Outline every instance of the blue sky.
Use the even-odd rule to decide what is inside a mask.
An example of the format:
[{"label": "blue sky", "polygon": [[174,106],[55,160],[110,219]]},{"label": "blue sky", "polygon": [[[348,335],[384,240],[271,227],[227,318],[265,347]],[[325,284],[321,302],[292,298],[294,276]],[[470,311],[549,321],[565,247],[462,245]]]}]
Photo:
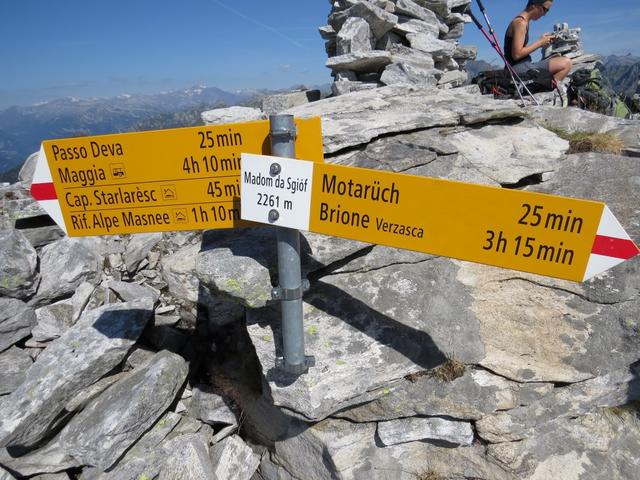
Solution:
[{"label": "blue sky", "polygon": [[[65,96],[86,97],[95,96],[108,97],[122,93],[157,92],[203,84],[231,91],[244,88],[283,88],[300,84],[314,85],[330,82],[329,70],[324,66],[326,55],[317,27],[325,24],[331,4],[326,0],[109,0],[0,0],[0,109],[15,104],[23,105]],[[611,3],[592,0],[557,0],[548,17],[532,25],[532,35],[536,37],[560,21],[582,26],[586,49],[598,53],[639,54],[640,0],[620,0]],[[484,0],[500,39],[507,24],[526,1],[504,0]],[[479,58],[496,58],[473,24],[468,24],[462,42],[480,46]]]}]

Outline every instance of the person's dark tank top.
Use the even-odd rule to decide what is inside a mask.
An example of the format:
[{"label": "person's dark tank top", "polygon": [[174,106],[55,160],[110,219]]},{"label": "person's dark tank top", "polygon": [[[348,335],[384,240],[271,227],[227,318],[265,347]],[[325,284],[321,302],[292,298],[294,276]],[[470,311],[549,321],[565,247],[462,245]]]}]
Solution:
[{"label": "person's dark tank top", "polygon": [[[509,29],[506,31],[504,41],[504,54],[507,61],[511,66],[526,62],[531,62],[532,58],[529,54],[528,56],[518,60],[514,60],[512,56],[512,50],[513,36],[508,36]],[[525,37],[524,46],[528,46],[529,36],[529,27],[527,23],[527,29]],[[524,21],[524,17],[518,16],[514,18],[522,18]]]}]

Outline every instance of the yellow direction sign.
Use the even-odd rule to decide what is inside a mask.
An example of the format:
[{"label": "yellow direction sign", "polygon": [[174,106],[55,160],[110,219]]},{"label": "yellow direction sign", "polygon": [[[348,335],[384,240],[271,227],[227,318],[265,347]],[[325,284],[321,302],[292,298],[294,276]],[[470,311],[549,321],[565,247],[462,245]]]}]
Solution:
[{"label": "yellow direction sign", "polygon": [[[389,172],[255,155],[243,155],[241,195],[243,219],[455,258],[575,281],[583,281],[637,255],[639,251],[604,203],[545,194],[498,188]],[[271,171],[281,171],[277,176],[269,174],[272,162],[281,166]]]},{"label": "yellow direction sign", "polygon": [[[33,196],[69,236],[80,236],[220,228],[229,228],[246,225],[240,218],[239,204],[240,198],[239,180],[241,153],[270,154],[269,120],[242,123],[53,140],[46,141],[42,144],[31,191]],[[299,157],[319,162],[324,161],[320,118],[296,119],[297,134],[295,148]]]}]

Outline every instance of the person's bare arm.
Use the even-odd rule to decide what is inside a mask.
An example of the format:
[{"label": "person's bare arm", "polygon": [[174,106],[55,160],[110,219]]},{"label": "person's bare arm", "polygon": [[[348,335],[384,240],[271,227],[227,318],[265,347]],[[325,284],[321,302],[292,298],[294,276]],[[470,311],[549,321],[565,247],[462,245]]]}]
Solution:
[{"label": "person's bare arm", "polygon": [[519,18],[513,21],[512,28],[513,35],[512,48],[512,56],[516,61],[526,57],[539,48],[548,46],[553,40],[553,36],[546,34],[542,35],[538,40],[529,45],[525,46],[526,28],[527,24],[525,20]]}]

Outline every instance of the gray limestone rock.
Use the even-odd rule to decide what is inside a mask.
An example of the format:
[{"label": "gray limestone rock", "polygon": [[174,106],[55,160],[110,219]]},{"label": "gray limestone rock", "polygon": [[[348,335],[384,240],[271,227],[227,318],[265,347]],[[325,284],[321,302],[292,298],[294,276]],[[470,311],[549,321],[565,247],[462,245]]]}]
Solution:
[{"label": "gray limestone rock", "polygon": [[386,50],[391,51],[394,45],[402,43],[402,38],[397,34],[391,31],[385,34],[382,38],[377,41],[375,45],[375,49],[380,50]]},{"label": "gray limestone rock", "polygon": [[172,439],[165,443],[163,447],[166,457],[159,474],[159,480],[218,480],[214,472],[214,466],[209,455],[209,449],[207,445],[200,435],[196,434],[190,435],[182,435]]},{"label": "gray limestone rock", "polygon": [[116,294],[123,302],[131,301],[135,299],[148,299],[155,305],[159,299],[160,293],[154,289],[146,285],[140,285],[135,283],[118,281],[113,280],[106,282],[105,286],[109,288],[116,293]]},{"label": "gray limestone rock", "polygon": [[444,73],[438,80],[438,86],[457,87],[461,86],[468,80],[468,75],[465,71],[453,70]]},{"label": "gray limestone rock", "polygon": [[616,409],[603,409],[591,415],[577,418],[565,418],[549,425],[535,436],[521,441],[489,445],[486,450],[489,458],[511,470],[518,479],[533,480],[552,478],[591,480],[608,479],[619,480],[637,479],[640,463],[637,453],[640,448],[640,428],[638,422],[638,404]]},{"label": "gray limestone rock", "polygon": [[14,480],[15,476],[14,478],[10,473],[0,466],[0,480]]},{"label": "gray limestone rock", "polygon": [[375,478],[401,480],[413,480],[429,473],[452,479],[473,478],[497,480],[517,480],[516,476],[511,474],[495,462],[486,458],[484,446],[478,444],[465,447],[456,448],[419,441],[384,447],[376,437],[376,423],[356,424],[331,418],[311,426],[297,425],[291,428],[275,445],[271,459],[294,478],[358,480],[365,478]]},{"label": "gray limestone rock", "polygon": [[260,456],[254,453],[250,447],[237,435],[233,435],[214,445],[211,449],[211,459],[214,466],[214,475],[216,479],[235,480],[250,480],[257,469],[260,462]]},{"label": "gray limestone rock", "polygon": [[141,300],[96,309],[84,314],[79,321],[59,338],[51,343],[38,357],[37,362],[28,370],[24,382],[0,404],[0,446],[33,446],[43,439],[57,423],[65,405],[79,390],[92,384],[120,363],[140,335],[152,313],[152,304],[147,301]]},{"label": "gray limestone rock", "polygon": [[266,96],[262,101],[262,110],[267,115],[275,115],[282,111],[295,106],[305,104],[319,100],[321,97],[321,92],[315,89],[313,90],[304,90]]},{"label": "gray limestone rock", "polygon": [[167,412],[128,450],[108,472],[104,472],[98,468],[92,468],[84,469],[81,480],[111,480],[151,478],[157,478],[166,456],[162,446],[169,435],[182,435],[177,432],[179,423],[184,422],[183,417],[172,412]]},{"label": "gray limestone rock", "polygon": [[465,446],[471,445],[473,441],[474,436],[471,424],[467,422],[453,421],[440,418],[425,418],[413,417],[378,423],[377,430],[377,434],[381,441],[386,446],[390,446],[410,442],[422,440],[442,441],[452,445]]},{"label": "gray limestone rock", "polygon": [[433,56],[427,53],[412,49],[404,45],[393,45],[389,50],[392,54],[392,59],[393,63],[411,64],[419,68],[428,68],[426,69],[434,68],[435,64]]},{"label": "gray limestone rock", "polygon": [[14,456],[6,449],[0,449],[0,463],[18,474],[21,478],[39,474],[54,473],[81,466],[78,462],[63,451],[59,443],[57,437],[45,445],[36,450],[32,451],[20,456]]},{"label": "gray limestone rock", "polygon": [[33,328],[37,321],[35,311],[25,303],[17,299],[0,298],[0,352],[8,348],[24,338],[30,335]]},{"label": "gray limestone rock", "polygon": [[91,401],[112,385],[128,375],[125,371],[117,374],[107,376],[102,378],[93,384],[81,390],[70,400],[65,405],[65,410],[68,412],[74,412],[83,408]]},{"label": "gray limestone rock", "polygon": [[456,45],[453,54],[453,59],[460,60],[464,61],[469,60],[474,60],[477,55],[477,47],[472,45]]},{"label": "gray limestone rock", "polygon": [[380,87],[382,84],[379,82],[369,82],[359,81],[341,80],[337,80],[331,86],[333,96],[338,96],[350,93],[367,90],[371,90]]},{"label": "gray limestone rock", "polygon": [[[411,0],[395,0],[395,13],[433,24],[438,24],[439,22],[435,13],[431,10],[426,8]],[[436,33],[435,37],[438,37]]]},{"label": "gray limestone rock", "polygon": [[329,58],[325,65],[332,70],[351,70],[357,72],[377,72],[382,70],[387,65],[391,63],[391,54],[387,51],[374,50],[367,52],[354,52],[336,56]]},{"label": "gray limestone rock", "polygon": [[31,358],[25,351],[14,346],[5,351],[0,354],[0,395],[5,395],[14,391],[23,381],[27,371],[33,363]]},{"label": "gray limestone rock", "polygon": [[271,282],[270,269],[277,268],[273,262],[276,245],[275,232],[265,229],[247,229],[242,236],[232,233],[224,232],[208,233],[210,240],[206,242],[196,261],[196,274],[199,280],[209,289],[216,294],[222,294],[235,300],[240,304],[253,308],[264,306],[270,298],[271,292]]},{"label": "gray limestone rock", "polygon": [[205,125],[215,125],[231,123],[245,122],[259,120],[264,120],[268,117],[259,109],[250,107],[232,106],[233,107],[220,108],[203,112],[202,112],[201,117]]},{"label": "gray limestone rock", "polygon": [[441,28],[442,24],[434,14],[433,19],[423,20],[405,17],[400,17],[400,22],[394,26],[394,31],[395,31],[405,36],[410,33],[419,33],[429,35],[437,38],[441,32]]},{"label": "gray limestone rock", "polygon": [[36,251],[27,239],[19,230],[11,229],[2,229],[0,232],[0,295],[16,298],[23,299],[29,298],[35,293],[39,278],[37,271],[37,263],[38,257]]},{"label": "gray limestone rock", "polygon": [[[196,263],[196,274],[202,283],[214,293],[227,296],[248,307],[257,308],[264,306],[271,299],[272,279],[277,268],[277,238],[274,230],[269,228],[244,229],[242,237],[233,232],[215,231],[208,232],[203,242],[203,251],[198,255]],[[364,248],[366,244],[306,232],[300,239],[303,276],[332,264]]]},{"label": "gray limestone rock", "polygon": [[102,269],[102,259],[99,255],[85,247],[81,240],[77,238],[65,237],[44,247],[41,252],[40,261],[41,281],[36,294],[31,303],[37,306],[44,305],[62,297],[69,296],[84,282],[88,282],[96,286],[100,280]]},{"label": "gray limestone rock", "polygon": [[214,327],[221,326],[236,320],[242,316],[243,308],[235,302],[218,295],[213,295],[207,287],[201,284],[196,274],[196,261],[202,246],[198,244],[181,248],[171,255],[164,257],[161,262],[162,277],[167,283],[169,291],[173,297],[181,301],[186,300],[195,304],[199,304],[207,308],[210,326]]},{"label": "gray limestone rock", "polygon": [[537,431],[550,423],[562,418],[577,417],[592,413],[603,407],[615,407],[640,399],[640,367],[627,372],[621,371],[586,381],[555,389],[548,395],[531,405],[516,408],[505,412],[501,412],[485,417],[476,423],[478,434],[484,439],[492,443],[511,442],[536,436]]},{"label": "gray limestone rock", "polygon": [[446,138],[456,146],[460,155],[486,176],[501,184],[513,184],[530,175],[554,171],[560,164],[568,147],[568,142],[548,131],[527,122],[516,125],[490,125],[477,129],[471,129],[450,135]]},{"label": "gray limestone rock", "polygon": [[80,413],[76,415],[60,434],[60,441],[65,451],[84,464],[96,466],[104,471],[108,468],[157,421],[173,401],[184,381],[188,371],[187,363],[181,356],[162,350],[149,363],[123,378],[108,389]]},{"label": "gray limestone rock", "polygon": [[458,148],[447,139],[453,133],[443,129],[434,129],[424,130],[380,138],[371,142],[363,149],[353,150],[332,157],[332,162],[366,168],[388,170],[416,175],[432,177],[498,186],[498,182],[488,177],[462,155],[458,155]]},{"label": "gray limestone rock", "polygon": [[20,182],[24,182],[27,187],[31,185],[36,165],[39,155],[39,150],[30,155],[25,161],[20,170],[18,174],[18,178]]},{"label": "gray limestone rock", "polygon": [[337,35],[337,55],[342,55],[352,53],[368,52],[372,50],[374,46],[374,40],[368,23],[362,18],[350,17],[343,25]]},{"label": "gray limestone rock", "polygon": [[441,72],[432,68],[421,68],[409,63],[394,63],[387,66],[381,76],[380,81],[386,85],[406,84],[409,85],[424,85],[435,86],[438,82]]},{"label": "gray limestone rock", "polygon": [[[307,419],[318,420],[344,408],[371,400],[384,394],[381,388],[393,381],[422,370],[433,368],[443,363],[446,357],[455,355],[463,363],[476,363],[485,356],[476,321],[467,309],[471,301],[462,287],[454,296],[451,291],[457,269],[449,262],[440,258],[412,265],[394,265],[363,274],[357,273],[334,275],[322,278],[305,297],[305,346],[316,357],[316,364],[304,377],[292,378],[274,367],[275,358],[281,355],[279,314],[266,309],[256,312],[248,311],[248,330],[265,374],[268,389],[275,405]],[[367,375],[358,374],[364,370],[368,371]]]},{"label": "gray limestone rock", "polygon": [[513,409],[521,405],[527,405],[541,398],[552,390],[553,385],[539,383],[523,384],[509,381],[483,370],[467,368],[463,376],[451,381],[439,380],[425,371],[384,387],[381,396],[371,402],[336,413],[333,416],[359,422],[368,422],[389,420],[417,416],[445,416],[458,419],[477,420],[498,411]]},{"label": "gray limestone rock", "polygon": [[148,234],[136,234],[130,236],[124,253],[125,263],[127,271],[132,272],[136,271],[140,262],[147,257],[148,253],[163,239],[163,233],[150,233]]},{"label": "gray limestone rock", "polygon": [[411,48],[431,54],[436,61],[452,57],[456,46],[447,41],[443,41],[423,33],[410,33],[406,36]]},{"label": "gray limestone rock", "polygon": [[205,385],[195,386],[193,393],[193,397],[189,406],[189,414],[194,418],[210,425],[219,424],[231,425],[237,427],[238,423],[235,415],[223,397],[213,392],[211,388]]},{"label": "gray limestone rock", "polygon": [[326,99],[304,106],[295,107],[284,112],[302,117],[321,116],[323,125],[323,133],[325,153],[329,154],[351,147],[367,143],[378,136],[439,126],[453,126],[461,122],[472,124],[490,119],[507,118],[522,118],[524,114],[514,101],[497,101],[469,93],[462,89],[442,90],[411,86],[389,86],[364,92],[359,92]]},{"label": "gray limestone rock", "polygon": [[359,1],[354,5],[343,13],[343,15],[338,14],[337,16],[331,15],[329,18],[329,22],[338,33],[346,21],[350,18],[358,17],[364,19],[368,23],[373,34],[377,38],[381,38],[387,32],[392,29],[398,20],[397,16],[382,9],[369,2],[363,1]]}]

